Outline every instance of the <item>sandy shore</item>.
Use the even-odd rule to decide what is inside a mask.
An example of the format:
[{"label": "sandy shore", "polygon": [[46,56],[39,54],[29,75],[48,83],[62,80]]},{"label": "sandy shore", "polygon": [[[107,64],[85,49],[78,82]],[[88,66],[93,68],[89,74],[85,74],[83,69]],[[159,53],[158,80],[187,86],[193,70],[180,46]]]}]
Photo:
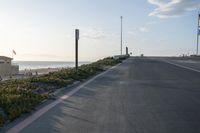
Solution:
[{"label": "sandy shore", "polygon": [[32,69],[20,70],[18,75],[13,75],[12,77],[8,76],[7,77],[3,77],[3,80],[15,79],[19,79],[28,78],[36,75],[40,75],[47,74],[51,72],[59,71],[60,70],[64,68],[41,68],[39,69]]},{"label": "sandy shore", "polygon": [[61,70],[63,68],[41,68],[39,69],[28,69],[22,70],[18,73],[21,75],[37,75],[48,74],[49,72],[53,72]]}]

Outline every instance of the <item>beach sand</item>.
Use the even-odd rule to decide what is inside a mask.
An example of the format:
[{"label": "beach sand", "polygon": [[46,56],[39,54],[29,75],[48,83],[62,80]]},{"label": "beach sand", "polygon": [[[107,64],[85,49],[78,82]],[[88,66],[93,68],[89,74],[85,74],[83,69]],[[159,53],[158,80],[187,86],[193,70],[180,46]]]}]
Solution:
[{"label": "beach sand", "polygon": [[22,70],[18,73],[21,75],[29,75],[29,74],[33,75],[37,75],[38,73],[38,75],[47,74],[50,72],[53,72],[58,71],[64,68],[41,68],[39,69],[28,69]]},{"label": "beach sand", "polygon": [[16,79],[22,79],[27,78],[38,75],[42,75],[47,74],[51,72],[55,72],[60,70],[65,68],[40,68],[38,69],[29,69],[21,70],[20,69],[19,74],[15,75],[12,75],[12,77],[8,76],[7,77],[3,77],[3,80]]}]

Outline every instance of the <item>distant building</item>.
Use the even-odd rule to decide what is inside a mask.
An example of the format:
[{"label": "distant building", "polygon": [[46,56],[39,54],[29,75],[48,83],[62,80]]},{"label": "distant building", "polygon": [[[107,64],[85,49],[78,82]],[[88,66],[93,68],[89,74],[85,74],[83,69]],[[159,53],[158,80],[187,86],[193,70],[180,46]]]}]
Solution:
[{"label": "distant building", "polygon": [[4,56],[0,56],[0,76],[3,77],[14,75],[18,74],[19,72],[19,66],[17,65],[13,65],[12,62],[12,58]]}]

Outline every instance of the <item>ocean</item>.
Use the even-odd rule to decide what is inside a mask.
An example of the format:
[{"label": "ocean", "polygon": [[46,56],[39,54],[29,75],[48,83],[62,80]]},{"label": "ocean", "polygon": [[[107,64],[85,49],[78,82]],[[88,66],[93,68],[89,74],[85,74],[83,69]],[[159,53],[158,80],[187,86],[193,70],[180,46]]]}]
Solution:
[{"label": "ocean", "polygon": [[[19,70],[32,69],[48,68],[61,68],[74,67],[75,65],[75,63],[74,62],[70,62],[54,61],[13,61],[14,66],[15,65],[19,65]],[[88,62],[79,62],[79,65],[86,64],[90,63]]]}]

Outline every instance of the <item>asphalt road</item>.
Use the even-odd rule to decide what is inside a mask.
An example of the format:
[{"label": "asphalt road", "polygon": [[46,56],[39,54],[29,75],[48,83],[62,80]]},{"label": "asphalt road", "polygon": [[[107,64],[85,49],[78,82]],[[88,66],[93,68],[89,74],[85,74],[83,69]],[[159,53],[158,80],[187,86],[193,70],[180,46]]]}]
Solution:
[{"label": "asphalt road", "polygon": [[68,99],[57,105],[21,131],[21,133],[200,133],[200,73],[178,67],[160,60],[145,58],[132,58],[127,60],[117,68],[113,69],[106,74],[96,79],[80,90]]},{"label": "asphalt road", "polygon": [[168,60],[173,63],[175,63],[179,65],[186,66],[184,67],[189,67],[193,69],[195,69],[199,71],[200,71],[200,60],[199,57],[197,61],[197,59],[188,58],[190,59],[185,58],[187,59],[181,58],[182,59],[177,58],[173,59],[174,58],[169,58]]}]

